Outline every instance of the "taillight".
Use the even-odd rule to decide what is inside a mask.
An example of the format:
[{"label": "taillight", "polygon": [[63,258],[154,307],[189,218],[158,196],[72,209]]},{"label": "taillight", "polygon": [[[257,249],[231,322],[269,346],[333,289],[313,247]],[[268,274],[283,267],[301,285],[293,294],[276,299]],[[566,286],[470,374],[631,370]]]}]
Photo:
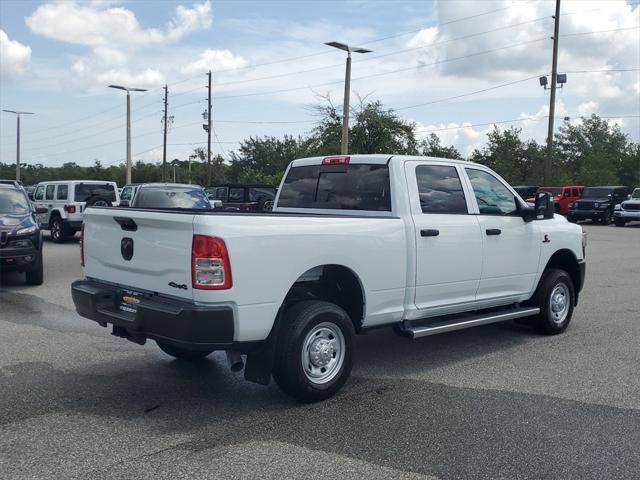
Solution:
[{"label": "taillight", "polygon": [[65,205],[65,208],[68,213],[76,213],[76,206],[74,205]]},{"label": "taillight", "polygon": [[325,165],[334,165],[349,164],[350,160],[350,156],[329,156],[331,157],[326,157],[322,160],[322,164]]},{"label": "taillight", "polygon": [[201,235],[194,235],[192,245],[192,285],[194,289],[216,290],[221,289],[229,289],[232,285],[231,271],[227,248],[223,240],[216,237]]},{"label": "taillight", "polygon": [[84,235],[85,229],[84,222],[81,226],[80,235],[80,243],[79,241],[80,246],[81,266],[83,267],[85,266],[84,253]]}]

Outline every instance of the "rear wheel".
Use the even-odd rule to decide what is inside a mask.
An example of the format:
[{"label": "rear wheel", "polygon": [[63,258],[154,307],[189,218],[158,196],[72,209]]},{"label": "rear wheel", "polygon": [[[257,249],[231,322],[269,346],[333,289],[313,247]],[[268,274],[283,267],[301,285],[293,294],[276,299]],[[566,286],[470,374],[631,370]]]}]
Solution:
[{"label": "rear wheel", "polygon": [[624,220],[618,219],[614,219],[614,222],[615,226],[622,227],[624,226],[626,222]]},{"label": "rear wheel", "polygon": [[568,221],[572,223],[577,223],[577,219],[573,216],[572,215],[568,215],[567,218]]},{"label": "rear wheel", "polygon": [[533,299],[533,304],[541,309],[538,316],[532,319],[534,328],[540,333],[551,335],[558,334],[564,332],[568,326],[572,317],[575,301],[575,292],[573,283],[568,273],[562,269],[551,269],[546,270],[541,279]]},{"label": "rear wheel", "polygon": [[276,382],[283,391],[302,402],[309,403],[327,399],[334,395],[344,384],[349,377],[353,361],[352,351],[354,328],[350,318],[344,310],[335,304],[323,301],[305,301],[297,304],[286,311],[276,347],[276,355],[274,364],[273,375]]},{"label": "rear wheel", "polygon": [[213,352],[213,350],[191,350],[185,349],[168,344],[160,341],[155,341],[160,349],[167,354],[174,357],[174,358],[186,360],[196,360],[201,359],[207,356]]},{"label": "rear wheel", "polygon": [[63,224],[62,220],[59,216],[55,216],[51,221],[50,228],[51,239],[56,243],[64,243],[67,237],[67,232]]}]

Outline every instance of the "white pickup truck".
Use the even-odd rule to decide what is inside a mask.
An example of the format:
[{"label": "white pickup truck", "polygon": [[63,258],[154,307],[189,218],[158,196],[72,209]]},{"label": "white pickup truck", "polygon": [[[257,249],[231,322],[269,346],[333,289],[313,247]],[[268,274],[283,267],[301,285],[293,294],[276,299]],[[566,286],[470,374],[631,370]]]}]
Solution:
[{"label": "white pickup truck", "polygon": [[347,380],[353,363],[353,335],[374,327],[393,326],[396,333],[414,338],[506,320],[522,319],[544,334],[562,333],[569,324],[585,277],[585,237],[580,227],[553,213],[553,205],[547,193],[537,195],[535,207],[525,203],[503,179],[483,165],[446,159],[384,155],[357,155],[297,159],[290,164],[280,187],[273,212],[245,213],[169,209],[91,208],[85,212],[81,249],[85,278],[73,283],[72,294],[78,313],[104,326],[112,324],[113,334],[141,344],[151,338],[168,354],[181,359],[199,359],[218,349],[226,351],[232,370],[244,368],[245,379],[268,385],[271,375],[284,391],[303,402],[321,401],[335,394]]}]

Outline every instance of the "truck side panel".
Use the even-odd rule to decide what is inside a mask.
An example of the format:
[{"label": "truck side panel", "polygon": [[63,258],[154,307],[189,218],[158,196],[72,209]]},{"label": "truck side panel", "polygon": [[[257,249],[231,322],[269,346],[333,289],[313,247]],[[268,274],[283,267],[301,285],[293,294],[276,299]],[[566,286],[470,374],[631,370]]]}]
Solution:
[{"label": "truck side panel", "polygon": [[395,218],[369,218],[271,215],[246,217],[238,216],[195,215],[193,233],[220,237],[225,241],[229,254],[234,285],[228,290],[208,291],[194,290],[193,299],[199,303],[234,302],[241,320],[236,330],[236,341],[262,340],[268,335],[277,312],[290,288],[302,274],[315,267],[323,265],[341,265],[356,273],[361,283],[366,303],[364,326],[402,320],[408,255],[403,219]]}]

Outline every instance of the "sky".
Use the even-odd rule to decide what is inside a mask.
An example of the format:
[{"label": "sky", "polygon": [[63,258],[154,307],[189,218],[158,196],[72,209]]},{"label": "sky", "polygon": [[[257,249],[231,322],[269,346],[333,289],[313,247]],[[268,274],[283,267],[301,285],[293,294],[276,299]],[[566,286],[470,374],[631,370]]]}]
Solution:
[{"label": "sky", "polygon": [[[488,0],[278,0],[205,0],[53,1],[1,0],[0,5],[0,107],[35,113],[21,118],[21,162],[57,166],[70,161],[87,166],[99,160],[105,165],[122,163],[126,155],[126,116],[124,92],[108,88],[111,83],[149,90],[132,94],[132,150],[134,160],[159,161],[162,155],[163,85],[168,84],[169,115],[173,120],[168,135],[168,159],[185,159],[195,147],[207,146],[202,114],[206,107],[206,71],[213,70],[213,152],[228,158],[242,140],[251,136],[305,135],[318,120],[313,107],[327,100],[342,105],[345,53],[323,44],[334,40],[371,49],[373,53],[353,54],[351,99],[376,99],[416,125],[419,137],[436,132],[445,144],[456,146],[465,156],[484,144],[494,121],[499,128],[522,127],[523,137],[545,141],[550,93],[539,85],[538,77],[551,71],[554,1]],[[640,141],[640,8],[637,0],[562,0],[558,71],[567,74],[568,81],[556,94],[556,128],[567,116],[573,124],[594,112],[619,125],[633,141]],[[16,120],[11,113],[0,114],[0,162],[15,162]]]}]

